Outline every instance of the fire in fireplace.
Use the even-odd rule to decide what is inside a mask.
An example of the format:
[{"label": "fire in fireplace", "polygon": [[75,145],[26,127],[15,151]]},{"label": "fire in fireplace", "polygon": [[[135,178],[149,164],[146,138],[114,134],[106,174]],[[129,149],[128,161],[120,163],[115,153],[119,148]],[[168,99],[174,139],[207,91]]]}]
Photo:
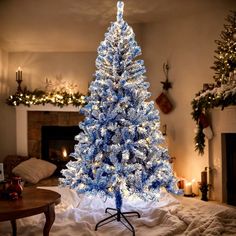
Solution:
[{"label": "fire in fireplace", "polygon": [[76,142],[74,139],[77,134],[81,131],[79,127],[77,126],[42,126],[41,129],[41,153],[42,159],[46,160],[56,165],[57,166],[56,175],[60,175],[60,171],[64,168],[66,164],[69,160],[74,159],[69,154],[73,152]]}]

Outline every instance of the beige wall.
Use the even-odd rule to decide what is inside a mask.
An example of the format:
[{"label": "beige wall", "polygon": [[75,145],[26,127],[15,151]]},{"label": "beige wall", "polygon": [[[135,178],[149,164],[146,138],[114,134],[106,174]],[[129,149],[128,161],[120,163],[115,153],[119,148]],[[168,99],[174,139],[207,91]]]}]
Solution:
[{"label": "beige wall", "polygon": [[8,55],[7,51],[6,51],[0,47],[0,96],[1,100],[5,98],[5,94],[9,93],[9,89],[8,78]]},{"label": "beige wall", "polygon": [[[195,179],[200,181],[200,174],[204,167],[208,165],[208,149],[206,148],[204,156],[199,156],[194,150],[194,134],[195,124],[191,117],[191,101],[196,93],[202,88],[203,83],[209,82],[212,83],[214,71],[210,68],[213,64],[214,59],[213,57],[216,46],[214,40],[218,38],[223,29],[224,19],[229,13],[230,5],[225,4],[214,10],[205,12],[204,10],[197,14],[185,15],[174,18],[167,16],[166,18],[154,23],[145,25],[143,29],[143,50],[148,79],[151,84],[152,99],[156,99],[163,89],[160,81],[166,80],[162,68],[163,63],[168,60],[170,66],[169,75],[169,80],[172,82],[173,88],[169,90],[168,96],[174,105],[174,110],[170,113],[166,115],[161,112],[161,120],[162,124],[167,124],[167,136],[170,155],[176,158],[174,165],[177,174],[190,180]],[[212,8],[215,8],[214,1],[212,1]]]},{"label": "beige wall", "polygon": [[4,157],[9,154],[12,153],[14,154],[16,151],[16,143],[15,132],[16,128],[15,123],[15,110],[11,107],[9,107],[5,102],[7,93],[9,95],[10,87],[8,79],[8,53],[2,49],[0,49],[0,121],[0,129],[1,133],[0,138],[0,163]]},{"label": "beige wall", "polygon": [[9,64],[8,68],[9,72],[9,79],[11,80],[12,88],[12,93],[15,92],[16,86],[15,77],[15,73],[16,69],[20,66],[23,71],[23,77],[22,88],[26,86],[29,90],[40,89],[45,89],[46,83],[45,84],[46,78],[55,81],[57,77],[65,81],[69,81],[72,83],[77,85],[80,92],[85,94],[87,92],[89,81],[91,81],[93,75],[95,71],[95,66],[96,52],[30,52],[23,52],[21,53],[9,53]]}]

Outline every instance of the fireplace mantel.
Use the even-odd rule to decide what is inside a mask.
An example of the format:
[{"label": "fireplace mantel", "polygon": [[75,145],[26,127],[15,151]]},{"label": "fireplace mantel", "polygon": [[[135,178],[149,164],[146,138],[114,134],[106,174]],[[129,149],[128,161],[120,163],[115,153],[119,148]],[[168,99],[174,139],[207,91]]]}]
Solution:
[{"label": "fireplace mantel", "polygon": [[211,169],[210,184],[212,184],[210,194],[210,198],[217,201],[222,202],[226,202],[226,179],[225,175],[226,169],[226,162],[224,154],[223,145],[222,135],[226,133],[236,133],[236,106],[231,106],[224,108],[224,111],[220,108],[216,108],[211,110],[210,112],[212,128],[214,135],[213,139],[209,141],[209,165]]},{"label": "fireplace mantel", "polygon": [[65,106],[61,108],[55,106],[51,104],[48,104],[44,105],[32,105],[29,107],[22,105],[17,106],[16,109],[16,143],[17,155],[21,155],[25,156],[28,155],[28,136],[27,138],[28,132],[28,119],[27,112],[30,111],[47,111],[68,112],[79,112],[80,108],[81,107],[76,107],[72,105]]}]

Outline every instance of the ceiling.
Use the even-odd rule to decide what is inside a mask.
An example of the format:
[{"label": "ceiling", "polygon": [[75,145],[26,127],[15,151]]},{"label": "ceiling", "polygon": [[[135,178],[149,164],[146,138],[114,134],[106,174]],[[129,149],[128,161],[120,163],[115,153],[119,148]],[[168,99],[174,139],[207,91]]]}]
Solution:
[{"label": "ceiling", "polygon": [[[0,0],[0,47],[10,52],[29,51],[95,51],[111,21],[116,21],[116,5],[117,1],[113,0],[20,0]],[[202,11],[212,10],[212,0],[124,0],[125,5],[124,12],[124,17],[127,22],[132,25],[159,21],[172,17],[176,17],[188,14],[197,14]],[[215,0],[215,5],[223,4],[224,0]],[[225,0],[228,1],[236,1],[234,0]]]}]

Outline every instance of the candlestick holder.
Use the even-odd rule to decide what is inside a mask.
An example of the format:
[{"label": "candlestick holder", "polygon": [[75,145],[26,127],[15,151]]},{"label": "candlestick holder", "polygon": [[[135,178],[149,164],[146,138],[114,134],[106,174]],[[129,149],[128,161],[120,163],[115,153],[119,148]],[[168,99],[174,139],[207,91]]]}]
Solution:
[{"label": "candlestick holder", "polygon": [[22,78],[17,78],[16,81],[18,83],[17,92],[18,93],[22,92],[21,86],[22,80],[23,82]]},{"label": "candlestick holder", "polygon": [[200,188],[199,188],[202,193],[202,195],[201,200],[205,201],[209,201],[208,200],[207,194],[209,185],[207,184],[200,184]]}]

